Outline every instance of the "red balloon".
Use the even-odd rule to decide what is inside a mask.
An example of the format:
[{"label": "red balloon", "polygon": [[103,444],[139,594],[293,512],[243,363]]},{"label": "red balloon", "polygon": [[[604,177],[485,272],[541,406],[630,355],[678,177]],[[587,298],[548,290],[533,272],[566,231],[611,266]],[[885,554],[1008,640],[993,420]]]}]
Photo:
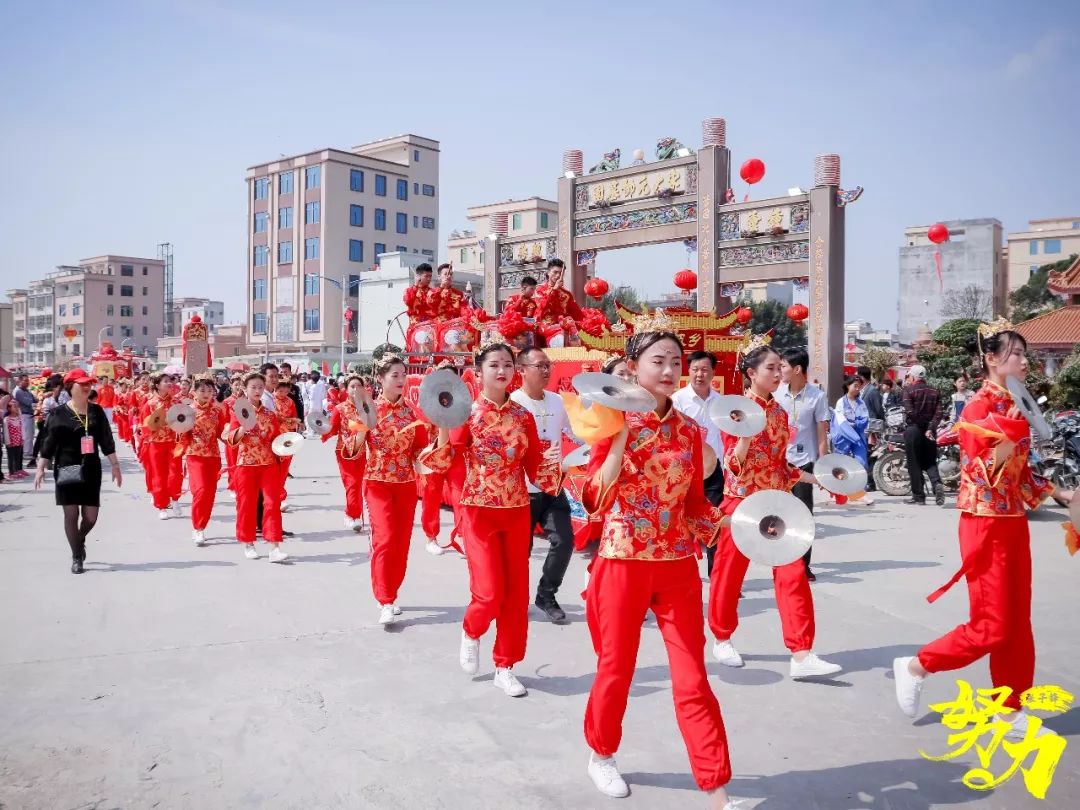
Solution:
[{"label": "red balloon", "polygon": [[935,244],[940,244],[949,240],[949,230],[943,223],[936,223],[928,229],[927,235],[931,242]]},{"label": "red balloon", "polygon": [[743,325],[748,324],[752,319],[752,310],[748,307],[741,307],[737,310],[736,317],[737,322]]},{"label": "red balloon", "polygon": [[808,318],[809,312],[808,308],[804,305],[800,303],[790,305],[786,312],[787,316],[793,321],[800,322]]},{"label": "red balloon", "polygon": [[693,271],[689,269],[683,269],[675,274],[673,280],[675,286],[685,291],[690,291],[696,289],[698,283],[697,274]]},{"label": "red balloon", "polygon": [[596,300],[600,300],[609,291],[609,285],[603,278],[595,277],[586,282],[584,286],[584,291],[587,296]]},{"label": "red balloon", "polygon": [[761,180],[765,174],[765,166],[764,162],[756,158],[751,158],[744,162],[740,169],[740,176],[747,184],[755,184]]}]

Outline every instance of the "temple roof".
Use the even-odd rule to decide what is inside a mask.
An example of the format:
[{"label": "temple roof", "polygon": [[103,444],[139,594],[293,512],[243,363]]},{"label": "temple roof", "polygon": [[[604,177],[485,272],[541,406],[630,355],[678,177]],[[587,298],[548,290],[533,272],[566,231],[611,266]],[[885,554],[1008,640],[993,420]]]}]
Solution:
[{"label": "temple roof", "polygon": [[[1080,343],[1080,305],[1065,306],[1016,325],[1015,330],[1024,337],[1030,348],[1064,348],[1071,349]],[[1065,272],[1073,272],[1078,268],[1076,263]]]},{"label": "temple roof", "polygon": [[1052,292],[1058,294],[1080,294],[1080,256],[1078,256],[1069,267],[1062,271],[1050,273],[1047,280],[1047,288]]}]

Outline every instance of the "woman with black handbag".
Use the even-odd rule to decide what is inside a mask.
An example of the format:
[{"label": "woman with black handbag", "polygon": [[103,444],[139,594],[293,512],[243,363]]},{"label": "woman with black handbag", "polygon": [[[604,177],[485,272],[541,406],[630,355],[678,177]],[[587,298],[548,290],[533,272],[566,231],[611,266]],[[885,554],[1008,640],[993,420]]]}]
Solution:
[{"label": "woman with black handbag", "polygon": [[71,399],[54,411],[48,421],[46,433],[38,460],[34,484],[36,489],[42,486],[47,460],[52,460],[56,485],[56,504],[63,506],[65,531],[72,553],[72,573],[83,574],[86,537],[96,523],[99,509],[102,471],[98,450],[106,455],[112,467],[111,476],[118,486],[122,486],[122,477],[111,429],[103,408],[88,401],[94,379],[82,369],[74,369],[65,375],[62,382]]}]

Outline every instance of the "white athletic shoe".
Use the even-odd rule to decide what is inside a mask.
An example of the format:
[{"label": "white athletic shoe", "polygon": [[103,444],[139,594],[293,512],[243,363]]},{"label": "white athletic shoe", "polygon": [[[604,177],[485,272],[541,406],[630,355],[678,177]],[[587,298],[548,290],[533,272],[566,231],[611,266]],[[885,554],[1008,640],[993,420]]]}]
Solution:
[{"label": "white athletic shoe", "polygon": [[193,530],[193,540],[196,546],[205,546],[205,541],[204,532],[201,530]]},{"label": "white athletic shoe", "polygon": [[479,664],[479,640],[470,638],[463,630],[459,652],[459,662],[462,668],[467,674],[474,675],[478,672]]},{"label": "white athletic shoe", "polygon": [[797,661],[792,656],[790,667],[790,677],[795,680],[813,677],[823,677],[833,675],[841,671],[842,667],[819,658],[816,654],[810,652],[801,662]]},{"label": "white athletic shoe", "polygon": [[712,649],[713,655],[716,661],[726,666],[736,668],[744,666],[744,660],[735,648],[730,640],[718,641],[714,642]]},{"label": "white athletic shoe", "polygon": [[385,604],[380,607],[380,611],[378,623],[385,626],[395,623],[396,617],[394,611],[394,606],[391,604]]},{"label": "white athletic shoe", "polygon": [[426,551],[433,556],[440,556],[445,553],[445,549],[439,546],[434,539],[428,539],[426,546]]},{"label": "white athletic shoe", "polygon": [[392,606],[394,616],[400,616],[402,613],[402,609],[394,603]]},{"label": "white athletic shoe", "polygon": [[244,556],[248,559],[253,559],[251,560],[259,559],[259,554],[255,547],[255,545],[252,541],[251,543],[244,543],[245,548],[244,551]]},{"label": "white athletic shoe", "polygon": [[[1023,709],[1006,715],[998,715],[998,719],[1010,724],[1010,729],[1005,734],[1005,739],[1011,742],[1021,742],[1026,739],[1032,718]],[[1034,734],[1033,738],[1056,734],[1057,733],[1041,724],[1039,728]]]},{"label": "white athletic shoe", "polygon": [[280,503],[279,509],[281,513],[285,513],[290,511],[290,507],[286,500]]},{"label": "white athletic shoe", "polygon": [[274,543],[269,554],[269,561],[272,563],[280,563],[286,561],[289,557],[288,553],[285,552],[280,549],[280,543]]},{"label": "white athletic shoe", "polygon": [[913,658],[908,657],[895,658],[893,664],[896,698],[901,711],[910,718],[914,718],[918,714],[921,693],[924,678],[913,675],[909,669],[909,665]]},{"label": "white athletic shoe", "polygon": [[171,513],[169,509],[160,509],[158,512],[159,520],[166,520],[171,517]]},{"label": "white athletic shoe", "polygon": [[344,528],[348,530],[353,530],[356,528],[358,521],[346,515],[344,518]]},{"label": "white athletic shoe", "polygon": [[623,798],[629,796],[630,790],[628,786],[618,770],[614,757],[599,758],[595,753],[591,753],[587,771],[589,776],[599,791],[608,797],[617,798]]},{"label": "white athletic shoe", "polygon": [[514,697],[522,697],[527,695],[527,690],[515,676],[510,668],[501,668],[497,667],[495,671],[494,681],[494,685],[498,688],[502,689],[507,696]]}]

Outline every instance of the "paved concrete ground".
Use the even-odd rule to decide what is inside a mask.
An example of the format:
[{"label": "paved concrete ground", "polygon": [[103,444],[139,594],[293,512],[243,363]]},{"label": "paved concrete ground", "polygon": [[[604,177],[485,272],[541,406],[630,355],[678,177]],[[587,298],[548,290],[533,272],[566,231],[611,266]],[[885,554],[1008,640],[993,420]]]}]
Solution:
[{"label": "paved concrete ground", "polygon": [[[308,445],[296,461],[286,526],[298,533],[289,567],[245,560],[232,539],[233,503],[224,499],[209,529],[210,547],[194,548],[187,519],[158,522],[130,458],[122,491],[107,483],[101,519],[88,546],[88,574],[73,577],[51,489],[34,494],[28,483],[0,486],[0,614],[0,805],[9,808],[619,808],[653,810],[702,806],[674,719],[666,659],[654,621],[646,624],[619,759],[634,794],[620,803],[599,796],[586,777],[582,716],[595,665],[579,596],[584,564],[575,557],[561,598],[572,621],[559,627],[533,616],[527,658],[517,670],[531,694],[512,701],[491,686],[491,635],[482,641],[482,673],[473,680],[459,671],[456,655],[468,579],[462,559],[425,555],[418,530],[401,602],[404,620],[389,633],[376,626],[364,539],[341,529],[341,486],[327,447]],[[964,620],[967,602],[962,585],[931,607],[923,599],[957,567],[956,511],[909,507],[883,498],[872,509],[821,510],[815,593],[819,653],[844,665],[845,673],[826,683],[790,682],[768,571],[754,566],[748,575],[736,643],[748,661],[743,671],[708,664],[729,732],[735,776],[730,791],[760,809],[1080,807],[1080,709],[1047,722],[1071,739],[1046,802],[1029,798],[1019,777],[992,794],[975,793],[958,782],[976,757],[938,764],[921,759],[919,749],[943,753],[946,733],[928,712],[913,724],[899,714],[892,695],[891,660]],[[1038,683],[1056,683],[1080,694],[1076,668],[1080,633],[1074,620],[1080,560],[1065,555],[1057,510],[1033,518]],[[949,698],[954,681],[943,676],[929,682],[924,704]],[[980,686],[989,686],[985,661],[960,674]],[[533,555],[534,582],[545,545]]]}]

